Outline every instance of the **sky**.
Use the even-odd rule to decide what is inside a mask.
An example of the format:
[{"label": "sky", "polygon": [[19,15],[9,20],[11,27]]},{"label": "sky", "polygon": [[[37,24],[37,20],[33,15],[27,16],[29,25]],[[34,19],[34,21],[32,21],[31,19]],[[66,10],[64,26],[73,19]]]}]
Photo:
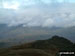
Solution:
[{"label": "sky", "polygon": [[68,27],[75,26],[75,7],[74,9],[75,5],[75,0],[0,0],[0,23],[4,23],[8,25],[9,26],[16,26],[22,24],[23,24],[24,27],[29,26],[35,26],[50,27],[54,26],[59,27]]}]

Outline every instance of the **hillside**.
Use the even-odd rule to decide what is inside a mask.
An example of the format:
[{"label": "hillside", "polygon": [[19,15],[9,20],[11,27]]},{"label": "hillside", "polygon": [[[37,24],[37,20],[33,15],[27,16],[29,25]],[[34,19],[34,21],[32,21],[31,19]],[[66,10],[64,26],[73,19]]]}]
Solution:
[{"label": "hillside", "polygon": [[[68,49],[68,50],[74,50],[75,51],[74,47],[75,48],[75,44],[73,45],[73,43],[67,39],[64,38],[65,37],[53,36],[52,38],[46,40],[39,40],[34,42],[28,43],[27,44],[26,43],[21,45],[18,45],[18,46],[14,46],[10,48],[7,48],[7,49],[1,49],[2,51],[0,51],[0,54],[1,56],[55,56],[57,52],[58,53],[60,50],[63,50],[66,49],[67,50],[67,48],[70,48],[70,49]],[[71,49],[72,48],[72,49]]]}]

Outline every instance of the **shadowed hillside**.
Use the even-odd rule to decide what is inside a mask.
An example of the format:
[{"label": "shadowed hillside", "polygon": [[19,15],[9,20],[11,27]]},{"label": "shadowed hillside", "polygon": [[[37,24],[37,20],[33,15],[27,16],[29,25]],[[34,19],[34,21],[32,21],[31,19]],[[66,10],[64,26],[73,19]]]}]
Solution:
[{"label": "shadowed hillside", "polygon": [[40,40],[33,42],[29,43],[16,46],[14,46],[10,48],[4,49],[0,49],[1,50],[0,53],[1,56],[56,56],[56,52],[57,54],[60,50],[64,50],[65,49],[66,51],[68,47],[69,49],[68,50],[75,50],[74,47],[75,47],[75,43],[74,45],[70,40],[65,39],[64,37],[54,36],[52,38],[45,40]]}]

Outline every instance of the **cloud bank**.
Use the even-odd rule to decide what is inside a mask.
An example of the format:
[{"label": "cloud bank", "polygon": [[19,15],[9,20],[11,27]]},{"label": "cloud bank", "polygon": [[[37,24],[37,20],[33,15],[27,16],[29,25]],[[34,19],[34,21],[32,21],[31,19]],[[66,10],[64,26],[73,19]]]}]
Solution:
[{"label": "cloud bank", "polygon": [[[26,26],[42,26],[42,27],[52,27],[52,26],[56,26],[56,27],[70,27],[70,26],[75,26],[75,8],[74,8],[75,4],[72,3],[65,3],[65,4],[61,3],[60,5],[59,3],[52,3],[52,4],[48,4],[48,2],[47,1],[50,1],[48,0],[46,1],[47,2],[43,1],[44,3],[41,3],[42,4],[32,5],[27,7],[27,5],[24,5],[25,6],[21,5],[21,8],[19,10],[13,10],[13,9],[4,9],[4,8],[2,8],[0,9],[0,23],[4,23],[7,24],[8,26],[16,26],[21,24],[23,24],[24,27],[26,27]],[[37,3],[40,3],[37,1]],[[47,4],[44,4],[44,3],[47,3]],[[61,2],[62,0],[60,1]],[[19,0],[20,1],[20,0]],[[29,1],[29,0],[28,1]],[[31,0],[32,1],[32,0]],[[35,1],[35,0],[34,1]],[[41,0],[42,1],[42,0]],[[22,2],[22,1],[21,1]],[[27,4],[28,4],[28,3]]]}]

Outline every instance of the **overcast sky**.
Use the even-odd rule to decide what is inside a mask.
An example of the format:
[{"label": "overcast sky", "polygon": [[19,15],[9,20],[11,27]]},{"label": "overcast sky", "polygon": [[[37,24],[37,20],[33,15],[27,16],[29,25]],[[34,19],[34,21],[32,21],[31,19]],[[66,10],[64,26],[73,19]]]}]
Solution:
[{"label": "overcast sky", "polygon": [[0,0],[0,23],[5,23],[9,25],[7,26],[15,26],[21,24],[23,24],[23,26],[35,26],[50,27],[55,26],[60,27],[64,27],[75,26],[75,7],[74,9],[75,5],[75,3],[74,5],[75,0]]}]

